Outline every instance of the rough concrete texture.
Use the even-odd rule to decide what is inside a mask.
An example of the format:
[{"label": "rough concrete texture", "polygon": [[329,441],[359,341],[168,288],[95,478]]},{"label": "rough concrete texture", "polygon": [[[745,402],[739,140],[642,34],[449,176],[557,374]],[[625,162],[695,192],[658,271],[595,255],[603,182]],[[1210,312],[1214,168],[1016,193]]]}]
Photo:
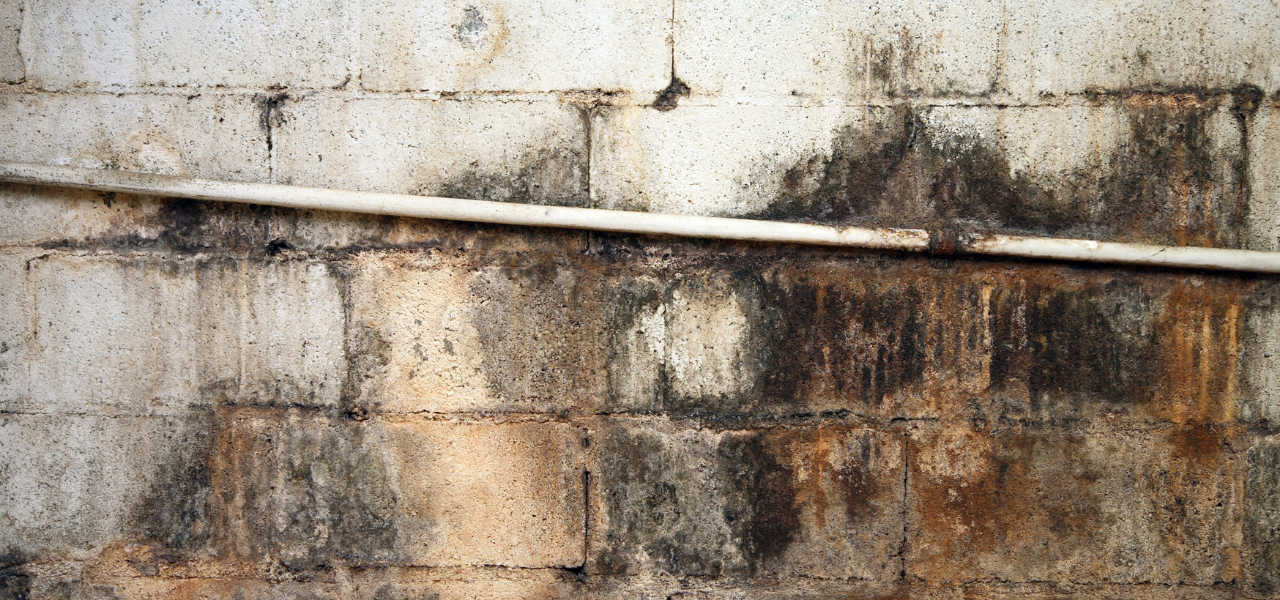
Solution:
[{"label": "rough concrete texture", "polygon": [[911,436],[911,517],[906,560],[908,575],[935,582],[972,580],[1143,583],[1207,585],[1241,581],[1244,555],[1239,530],[1241,469],[1237,430],[1200,425],[1139,432],[1094,430],[1050,431],[1017,428],[980,431],[956,426]]},{"label": "rough concrete texture", "polygon": [[843,426],[808,428],[712,432],[691,430],[666,423],[609,421],[594,430],[596,459],[592,480],[600,491],[590,570],[604,574],[664,573],[678,576],[767,575],[798,575],[827,579],[891,580],[898,575],[902,541],[903,441],[899,434]]},{"label": "rough concrete texture", "polygon": [[1190,245],[1243,246],[1248,174],[1243,139],[1251,113],[1238,104],[1256,100],[1250,93],[1208,95],[1191,93],[1100,96],[1084,107],[932,107],[912,108],[764,107],[691,107],[666,113],[628,106],[599,110],[593,119],[592,200],[603,208],[927,228],[952,227]]},{"label": "rough concrete texture", "polygon": [[780,6],[773,3],[695,0],[677,3],[675,69],[696,96],[707,96],[711,102],[819,103],[833,101],[876,103],[917,96],[1033,103],[1094,90],[1228,88],[1245,83],[1271,90],[1280,85],[1279,40],[1263,24],[1280,18],[1280,9],[1272,2],[1212,3],[1185,1],[1170,3],[1126,3],[1098,0],[1077,3],[980,1],[960,3],[947,1],[858,3],[798,2]]},{"label": "rough concrete texture", "polygon": [[359,50],[361,81],[366,89],[381,91],[448,91],[475,90],[528,92],[585,89],[626,90],[650,95],[667,86],[670,73],[671,50],[670,45],[672,4],[664,0],[616,0],[586,4],[570,0],[538,0],[534,2],[460,1],[426,4],[393,0],[366,0],[362,1]]},{"label": "rough concrete texture", "polygon": [[354,41],[351,31],[354,8],[349,3],[320,0],[280,3],[263,0],[236,0],[213,3],[176,3],[159,0],[74,0],[54,2],[27,2],[23,13],[21,51],[26,64],[28,81],[44,89],[67,90],[94,89],[132,89],[145,86],[199,87],[261,87],[276,86],[329,87],[343,84],[349,78]]},{"label": "rough concrete texture", "polygon": [[542,204],[584,204],[587,199],[588,147],[582,112],[576,107],[555,102],[509,102],[412,99],[353,99],[322,93],[313,97],[279,96],[272,109],[273,153],[277,183]]},{"label": "rough concrete texture", "polygon": [[20,299],[12,318],[30,324],[20,366],[36,384],[18,388],[5,404],[39,412],[166,412],[189,406],[219,403],[337,406],[346,363],[343,354],[343,309],[336,283],[325,265],[312,262],[279,261],[249,265],[229,259],[158,260],[146,257],[47,255],[27,259],[9,292]]},{"label": "rough concrete texture", "polygon": [[19,36],[22,20],[22,0],[5,0],[0,3],[0,83],[9,84],[22,83],[25,79],[25,67],[19,49]]},{"label": "rough concrete texture", "polygon": [[[1280,594],[1280,288],[1271,276],[863,252],[428,221],[0,184],[0,599],[331,598],[337,599],[580,598],[1262,599]],[[1276,2],[889,2],[850,4],[631,0],[431,3],[378,0],[165,2],[0,0],[0,159],[253,181],[570,206],[1272,250],[1280,245],[1280,48]]]},{"label": "rough concrete texture", "polygon": [[0,148],[6,160],[116,169],[220,179],[259,181],[268,178],[267,132],[262,121],[263,99],[248,96],[211,94],[155,95],[9,93],[0,96]]}]

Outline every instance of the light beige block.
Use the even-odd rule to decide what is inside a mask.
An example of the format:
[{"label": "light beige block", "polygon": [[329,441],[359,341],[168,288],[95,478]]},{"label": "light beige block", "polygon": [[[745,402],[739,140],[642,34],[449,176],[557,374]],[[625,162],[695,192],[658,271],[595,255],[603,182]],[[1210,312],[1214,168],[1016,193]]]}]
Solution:
[{"label": "light beige block", "polygon": [[603,309],[596,304],[598,282],[573,268],[529,269],[471,266],[462,261],[437,254],[422,256],[369,254],[361,256],[350,284],[353,326],[347,346],[362,354],[369,371],[361,373],[359,401],[387,412],[552,411],[593,404],[603,392],[606,335],[599,320]]},{"label": "light beige block", "polygon": [[360,37],[361,83],[366,89],[382,91],[489,91],[518,92],[584,89],[622,90],[645,97],[667,86],[670,73],[671,50],[669,41],[672,4],[664,0],[613,0],[585,3],[568,0],[537,0],[530,2],[452,0],[432,4],[402,0],[367,0],[362,4]]},{"label": "light beige block", "polygon": [[1171,89],[1189,88],[1228,89],[1244,83],[1271,91],[1280,83],[1280,38],[1268,24],[1280,20],[1280,5],[1264,0],[1249,0],[1244,2],[1179,0],[1174,2],[1116,2],[1109,0],[1090,0],[1072,3],[1042,1],[1009,3],[1001,42],[1000,87],[1021,101],[1035,101],[1047,95],[1078,94],[1092,90]]},{"label": "light beige block", "polygon": [[355,48],[352,30],[355,8],[351,3],[320,0],[232,0],[209,3],[168,2],[163,0],[69,0],[56,2],[29,2],[25,12],[21,48],[28,65],[27,79],[43,89],[134,89],[147,86],[195,87],[331,87],[343,84],[352,73],[349,62]]},{"label": "light beige block", "polygon": [[28,297],[26,267],[32,253],[20,251],[0,251],[0,405],[18,405],[27,394],[28,366],[26,359],[26,350],[31,340],[33,316],[28,309],[27,301]]},{"label": "light beige block", "polygon": [[206,400],[207,393],[222,389],[234,393],[238,377],[239,287],[235,265],[229,261],[169,261],[152,259],[51,255],[31,262],[27,301],[35,315],[34,341],[26,354],[31,378],[26,403],[39,411],[72,412],[167,410]]},{"label": "light beige block", "polygon": [[207,94],[188,96],[24,93],[0,95],[0,159],[93,168],[113,168],[154,173],[246,181],[266,181],[268,177],[266,134],[261,121],[262,103],[249,96]]},{"label": "light beige block", "polygon": [[237,263],[229,259],[168,260],[145,257],[77,256],[57,254],[32,261],[26,298],[34,322],[33,341],[23,355],[31,379],[21,405],[38,411],[135,413],[168,412],[190,405],[223,403],[337,405],[346,371],[343,341],[344,322],[341,295],[335,279],[324,265],[306,262]]},{"label": "light beige block", "polygon": [[111,417],[71,415],[8,415],[0,416],[0,492],[0,545],[29,556],[88,558],[110,543],[130,540],[140,521],[147,521],[145,505],[149,499],[169,493],[167,475],[183,471],[189,454],[208,447],[211,433],[208,422],[199,418]]},{"label": "light beige block", "polygon": [[22,0],[0,0],[0,83],[16,84],[25,80],[25,65],[19,50],[19,36],[22,24]]},{"label": "light beige block", "polygon": [[543,204],[580,204],[586,201],[587,141],[581,110],[554,102],[519,102],[430,100],[407,98],[350,99],[336,94],[286,100],[280,111],[281,126],[274,134],[276,181],[288,184]]}]

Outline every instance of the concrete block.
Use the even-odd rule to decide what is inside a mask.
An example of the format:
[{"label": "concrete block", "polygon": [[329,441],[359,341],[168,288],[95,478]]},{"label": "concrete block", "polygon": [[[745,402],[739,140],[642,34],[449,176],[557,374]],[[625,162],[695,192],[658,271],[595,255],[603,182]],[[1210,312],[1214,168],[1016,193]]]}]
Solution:
[{"label": "concrete block", "polygon": [[451,0],[430,5],[399,0],[365,0],[362,5],[360,47],[362,85],[367,89],[383,91],[495,91],[620,90],[645,97],[667,86],[670,77],[672,4],[658,0],[616,0],[586,4],[565,0],[539,0],[535,2],[476,2]]},{"label": "concrete block", "polygon": [[981,101],[1039,103],[1064,95],[1102,90],[1169,89],[1223,90],[1249,84],[1270,91],[1280,84],[1280,65],[1273,58],[1280,49],[1280,40],[1259,24],[1278,20],[1280,10],[1271,2],[1212,3],[1117,3],[1098,0],[1071,5],[1042,1],[1005,5],[999,2],[899,1],[863,5],[810,2],[779,4],[701,0],[676,5],[675,70],[692,89],[695,101],[712,104],[755,103],[811,104],[828,102],[879,103],[910,97],[975,99]]},{"label": "concrete block", "polygon": [[431,100],[404,98],[351,99],[339,96],[319,96],[284,100],[280,108],[281,127],[273,134],[277,183],[541,204],[578,205],[587,202],[587,139],[581,109],[559,103]]},{"label": "concrete block", "polygon": [[339,600],[347,597],[342,586],[329,582],[270,582],[246,578],[240,579],[203,577],[199,578],[173,578],[129,577],[112,578],[92,577],[88,579],[70,577],[64,578],[35,577],[30,584],[32,598],[82,598],[89,600],[157,600],[162,598],[179,599],[197,598],[207,600]]},{"label": "concrete block", "polygon": [[113,168],[164,174],[247,181],[267,181],[268,173],[266,133],[262,125],[262,103],[248,96],[200,94],[189,96],[25,93],[0,95],[0,157],[4,160],[59,164],[93,168]]},{"label": "concrete block", "polygon": [[687,106],[667,111],[636,107],[601,108],[592,114],[591,203],[601,208],[683,214],[726,216],[749,216],[767,210],[780,189],[783,171],[774,165],[794,162],[825,152],[840,127],[866,119],[865,110],[833,108],[742,107],[726,108]]},{"label": "concrete block", "polygon": [[589,273],[569,266],[477,267],[441,255],[367,254],[360,258],[350,284],[353,326],[347,346],[359,357],[360,390],[352,395],[378,410],[395,412],[518,411],[548,412],[592,405],[604,387],[605,333],[595,315],[599,315],[599,282]]},{"label": "concrete block", "polygon": [[29,311],[26,267],[32,253],[19,251],[0,251],[0,282],[5,282],[0,287],[0,406],[16,406],[26,397],[29,366],[25,359],[32,336],[32,316]]},{"label": "concrete block", "polygon": [[20,49],[28,64],[28,80],[42,89],[134,89],[145,86],[196,87],[268,87],[327,88],[344,84],[351,75],[350,57],[354,55],[354,10],[350,3],[327,0],[302,0],[286,3],[269,0],[233,0],[207,5],[147,0],[140,2],[117,0],[74,0],[51,3],[27,3]]},{"label": "concrete block", "polygon": [[235,393],[238,376],[239,318],[238,275],[231,261],[174,261],[144,258],[108,258],[50,255],[32,262],[28,278],[36,341],[29,350],[30,383],[27,404],[42,411],[77,412],[166,410],[201,402],[215,401],[220,394]]},{"label": "concrete block", "polygon": [[693,101],[719,105],[741,102],[775,104],[839,102],[882,102],[910,96],[979,96],[991,91],[1000,72],[999,54],[1004,7],[1001,2],[898,1],[870,4],[808,1],[782,4],[756,1],[743,3],[710,0],[676,3],[675,73],[693,89]]},{"label": "concrete block", "polygon": [[0,5],[0,83],[14,84],[23,82],[26,77],[25,65],[19,49],[19,38],[22,25],[23,4],[21,0],[1,0]]},{"label": "concrete block", "polygon": [[441,566],[488,565],[534,568],[579,566],[582,562],[585,495],[579,450],[581,437],[569,425],[536,423],[492,424],[419,421],[364,422],[292,412],[282,418],[277,414],[246,414],[224,422],[216,457],[219,505],[225,528],[213,546],[251,561],[275,558],[291,569],[311,569],[336,563]]},{"label": "concrete block", "polygon": [[60,243],[76,243],[105,238],[146,237],[145,224],[159,209],[162,203],[138,197],[63,188],[9,184],[0,184],[0,213],[7,217],[0,222],[0,246],[36,246]]},{"label": "concrete block", "polygon": [[1246,580],[1254,590],[1263,593],[1273,593],[1280,585],[1280,440],[1275,435],[1257,441],[1247,452],[1247,471],[1244,488],[1244,542],[1248,552]]},{"label": "concrete block", "polygon": [[1041,98],[1101,90],[1164,89],[1228,89],[1244,84],[1270,91],[1280,85],[1280,38],[1262,24],[1280,20],[1280,5],[1260,0],[1204,3],[1195,1],[1120,3],[1103,0],[1091,0],[1082,3],[1024,2],[1008,5],[1002,38],[1000,87],[1016,98],[1031,102]]},{"label": "concrete block", "polygon": [[1250,249],[1273,251],[1280,249],[1280,98],[1273,97],[1269,99],[1259,99],[1256,103],[1256,110],[1248,120],[1247,156],[1249,193],[1247,222]]},{"label": "concrete block", "polygon": [[[178,418],[136,417],[105,417],[89,415],[0,415],[0,479],[0,545],[15,555],[28,557],[57,556],[73,559],[87,559],[110,544],[132,540],[139,531],[150,530],[152,535],[165,539],[183,519],[204,519],[199,501],[190,505],[188,514],[172,514],[153,500],[158,495],[179,493],[170,478],[177,472],[185,472],[189,478],[207,482],[209,475],[193,458],[210,449],[213,438],[209,413],[194,413]],[[189,532],[196,537],[209,533],[198,528]],[[208,492],[185,488],[197,495]]]},{"label": "concrete block", "polygon": [[343,342],[344,314],[337,282],[325,266],[306,262],[237,263],[229,259],[168,260],[143,257],[99,257],[51,255],[33,261],[28,284],[35,340],[26,355],[31,380],[21,406],[44,411],[81,412],[129,412],[170,411],[194,404],[241,403],[337,406],[346,372]]},{"label": "concrete block", "polygon": [[1241,536],[1243,460],[1235,450],[1241,430],[1209,426],[1165,428],[1145,431],[1006,429],[979,430],[948,426],[913,434],[910,443],[910,504],[906,566],[907,576],[939,584],[977,580],[1028,582],[1207,585],[1241,580],[1245,548]]},{"label": "concrete block", "polygon": [[657,269],[611,280],[606,288],[609,341],[607,410],[734,419],[840,412],[881,417],[993,419],[1046,422],[1126,419],[1132,422],[1231,423],[1250,399],[1240,386],[1246,320],[1251,304],[1269,292],[1266,285],[1242,286],[1233,278],[1192,278],[1111,271],[1086,274],[1064,267],[1024,266],[1012,271],[959,263],[942,270],[911,262],[791,260],[746,271],[738,259],[671,270]]},{"label": "concrete block", "polygon": [[338,279],[330,266],[322,263],[303,261],[269,261],[250,266],[245,274],[244,303],[244,324],[240,339],[242,369],[238,401],[296,404],[311,406],[336,406],[341,399],[343,382],[347,374],[344,340],[345,330],[345,311]]},{"label": "concrete block", "polygon": [[966,107],[864,108],[750,106],[732,107],[689,106],[667,112],[631,107],[600,109],[593,115],[591,201],[601,207],[662,212],[909,227],[1002,230],[1058,236],[1236,247],[1242,244],[1245,175],[1239,123],[1233,113],[1231,95],[1206,96],[1187,94],[1138,94],[1085,107],[1019,108]]},{"label": "concrete block", "polygon": [[673,575],[677,577],[714,577],[732,575],[892,580],[901,568],[898,552],[902,540],[903,444],[895,434],[855,428],[833,427],[716,432],[703,429],[681,429],[664,423],[619,419],[603,422],[593,430],[592,513],[591,570],[604,575]]}]

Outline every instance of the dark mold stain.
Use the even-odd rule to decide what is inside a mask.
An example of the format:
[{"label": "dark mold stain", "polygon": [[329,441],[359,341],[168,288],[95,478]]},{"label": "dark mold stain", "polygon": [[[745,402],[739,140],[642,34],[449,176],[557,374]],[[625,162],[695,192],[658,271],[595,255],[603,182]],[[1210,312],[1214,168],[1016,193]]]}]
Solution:
[{"label": "dark mold stain", "polygon": [[31,558],[15,550],[11,549],[0,555],[0,600],[28,600],[30,596],[30,577],[22,566]]},{"label": "dark mold stain", "polygon": [[[151,221],[161,229],[157,240],[169,248],[196,251],[207,249],[246,247],[266,248],[268,239],[268,222],[273,210],[264,206],[238,205],[205,202],[189,199],[174,199],[165,202]],[[137,245],[146,246],[146,240],[138,240]]]},{"label": "dark mold stain", "polygon": [[273,131],[286,123],[285,118],[280,108],[292,97],[286,92],[278,92],[270,95],[258,95],[255,99],[263,105],[260,111],[259,124],[265,134],[268,155],[274,150]]},{"label": "dark mold stain", "polygon": [[651,106],[660,111],[669,111],[676,108],[680,98],[688,96],[691,92],[691,88],[673,73],[669,85],[657,94]]},{"label": "dark mold stain", "polygon": [[1259,442],[1248,450],[1246,458],[1247,471],[1244,489],[1245,497],[1244,542],[1248,557],[1247,561],[1248,579],[1254,589],[1264,594],[1271,594],[1280,588],[1280,444],[1271,438]]},{"label": "dark mold stain", "polygon": [[522,158],[518,169],[487,172],[474,163],[462,174],[443,183],[424,185],[415,190],[415,194],[441,197],[475,199],[524,204],[566,206],[588,206],[590,202],[588,193],[589,159],[585,148],[544,148],[530,153]]},{"label": "dark mold stain", "polygon": [[[1009,158],[987,140],[941,133],[927,125],[930,109],[897,108],[874,112],[870,123],[849,128],[837,136],[831,153],[805,159],[787,168],[782,176],[782,192],[770,208],[749,216],[756,218],[935,229],[956,228],[1185,245],[1239,246],[1247,198],[1243,157],[1239,149],[1217,149],[1210,124],[1225,95],[1206,96],[1190,93],[1132,94],[1119,98],[1101,97],[1098,102],[1116,102],[1128,117],[1128,139],[1108,161],[1071,172],[1053,184],[1011,170]],[[1243,89],[1230,96],[1240,112],[1256,103],[1256,94]]]},{"label": "dark mold stain", "polygon": [[210,409],[197,409],[187,416],[176,437],[167,440],[172,454],[160,466],[153,485],[143,501],[135,508],[134,523],[139,537],[153,544],[156,556],[174,562],[186,558],[207,547],[213,535],[211,458],[219,424]]},{"label": "dark mold stain", "polygon": [[531,258],[521,267],[496,266],[485,269],[471,280],[470,293],[477,301],[472,316],[483,350],[482,366],[491,389],[510,403],[530,403],[543,408],[560,407],[585,401],[600,391],[600,378],[586,359],[600,356],[601,323],[592,316],[599,313],[600,282],[597,275],[581,268]]},{"label": "dark mold stain", "polygon": [[311,414],[295,421],[278,414],[272,419],[236,419],[224,426],[218,440],[215,467],[223,532],[230,548],[249,548],[249,558],[274,560],[290,571],[324,570],[340,563],[357,564],[396,560],[398,534],[394,516],[397,500],[390,481],[391,472],[374,441],[366,439],[367,425],[343,418]]},{"label": "dark mold stain", "polygon": [[275,256],[283,251],[293,249],[293,246],[286,240],[282,238],[276,238],[267,243],[266,250],[267,256]]},{"label": "dark mold stain", "polygon": [[887,394],[920,384],[929,361],[930,341],[945,342],[927,339],[927,290],[891,281],[867,281],[859,285],[854,280],[828,271],[818,270],[807,273],[801,270],[786,269],[772,273],[765,288],[765,304],[778,312],[774,337],[776,363],[764,376],[764,394],[770,398],[803,400],[807,395],[858,399],[863,406],[880,407]]},{"label": "dark mold stain", "polygon": [[594,558],[594,570],[605,575],[636,573],[638,568],[633,559],[637,550],[642,549],[650,556],[658,570],[668,573],[697,576],[720,576],[727,565],[719,551],[726,539],[706,513],[713,509],[698,504],[697,499],[687,496],[703,492],[679,447],[672,447],[659,436],[651,432],[619,430],[604,437],[601,446],[603,474],[599,484],[609,518],[609,526],[604,535],[604,547]]},{"label": "dark mold stain", "polygon": [[836,427],[733,431],[692,436],[685,432],[664,433],[622,420],[599,431],[599,483],[608,523],[592,558],[593,571],[606,575],[633,574],[651,568],[636,556],[647,556],[653,570],[678,576],[769,576],[793,571],[785,559],[790,548],[805,539],[803,553],[828,551],[819,539],[842,537],[850,544],[837,555],[873,564],[879,559],[888,560],[891,552],[880,540],[885,531],[901,532],[901,463],[888,464],[879,433]]},{"label": "dark mold stain", "polygon": [[719,466],[731,490],[724,511],[724,517],[751,566],[750,571],[754,574],[762,564],[779,559],[795,539],[800,523],[794,483],[795,476],[790,467],[781,463],[775,449],[765,446],[760,432],[739,436],[729,436],[724,439],[717,450]]},{"label": "dark mold stain", "polygon": [[[611,336],[607,364],[610,409],[719,420],[759,419],[842,410],[861,415],[904,416],[958,416],[1026,422],[1062,422],[1111,415],[1132,415],[1149,421],[1220,422],[1234,418],[1245,303],[1253,284],[1232,276],[1196,277],[1032,265],[1012,272],[970,263],[939,271],[915,262],[837,262],[786,260],[757,265],[737,259],[716,269],[681,267],[679,278],[659,271],[648,277],[619,277],[608,287],[606,319]],[[667,359],[638,343],[649,320],[665,320],[667,338],[674,338],[672,296],[678,291],[694,301],[733,294],[748,324],[738,347],[705,350],[734,357],[735,387],[720,394],[682,397]]]},{"label": "dark mold stain", "polygon": [[190,417],[180,436],[171,441],[172,455],[159,469],[155,483],[132,517],[138,541],[150,547],[154,557],[171,562],[187,561],[208,552],[225,558],[277,562],[289,571],[302,572],[328,569],[337,565],[396,560],[397,530],[393,513],[397,501],[390,480],[390,470],[375,444],[366,439],[366,425],[339,415],[327,416],[315,411],[253,409],[202,410]]}]

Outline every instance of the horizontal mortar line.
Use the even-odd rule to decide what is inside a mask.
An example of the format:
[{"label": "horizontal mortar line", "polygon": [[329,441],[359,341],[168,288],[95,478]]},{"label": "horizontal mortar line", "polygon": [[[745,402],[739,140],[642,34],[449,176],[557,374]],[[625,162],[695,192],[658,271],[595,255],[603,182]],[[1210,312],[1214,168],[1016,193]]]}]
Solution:
[{"label": "horizontal mortar line", "polygon": [[787,244],[798,244],[923,254],[935,256],[976,255],[1010,258],[1269,273],[1280,273],[1280,252],[1108,242],[1078,239],[967,233],[904,228],[842,227],[802,223],[510,203],[255,183],[243,183],[152,174],[4,161],[0,163],[0,181],[146,195],[397,216],[514,225]]},{"label": "horizontal mortar line", "polygon": [[[143,96],[196,98],[202,96],[252,99],[267,96],[289,95],[295,99],[315,98],[349,100],[396,100],[513,103],[547,103],[596,107],[639,108],[651,107],[653,92],[616,92],[623,97],[597,100],[587,97],[575,98],[574,95],[608,94],[612,90],[576,89],[541,91],[366,91],[323,88],[279,88],[233,87],[195,88],[171,87],[108,88],[92,90],[72,90],[15,86],[0,90],[0,97],[39,96]],[[785,94],[773,96],[726,96],[708,95],[688,97],[680,103],[680,107],[715,108],[754,107],[767,108],[898,108],[902,107],[939,108],[1051,108],[1095,106],[1122,103],[1134,96],[1153,96],[1198,95],[1209,99],[1229,96],[1230,90],[1210,90],[1152,91],[1136,90],[1062,93],[1047,101],[1019,101],[1010,97],[980,98],[933,96],[908,97],[892,100],[859,100],[836,96],[797,97]]]},{"label": "horizontal mortar line", "polygon": [[[737,422],[732,416],[678,417],[657,413],[630,413],[620,412],[553,415],[538,413],[507,413],[500,415],[469,413],[371,412],[362,421],[375,422],[405,422],[423,421],[435,423],[484,424],[559,423],[569,425],[588,425],[591,419],[605,418],[634,423],[668,423],[685,430],[712,432],[742,432],[785,429],[806,430],[826,426],[845,426],[885,432],[900,432],[902,425],[963,425],[972,423],[972,419],[927,417],[856,420],[847,420],[801,417],[788,422],[752,421]],[[1280,428],[1257,428],[1251,423],[1177,423],[1171,422],[1091,423],[1082,421],[1070,423],[1034,422],[985,425],[981,430],[994,433],[1016,431],[1092,435],[1147,434],[1198,428],[1239,429],[1246,433],[1241,438],[1264,437],[1280,432]],[[121,418],[170,420],[187,418],[193,415],[223,412],[230,421],[247,420],[296,412],[324,415],[340,412],[341,408],[327,407],[248,405],[204,405],[167,412],[140,413],[126,412],[52,411],[0,409],[0,415],[48,417],[74,417]],[[345,418],[335,413],[333,418]]]}]

